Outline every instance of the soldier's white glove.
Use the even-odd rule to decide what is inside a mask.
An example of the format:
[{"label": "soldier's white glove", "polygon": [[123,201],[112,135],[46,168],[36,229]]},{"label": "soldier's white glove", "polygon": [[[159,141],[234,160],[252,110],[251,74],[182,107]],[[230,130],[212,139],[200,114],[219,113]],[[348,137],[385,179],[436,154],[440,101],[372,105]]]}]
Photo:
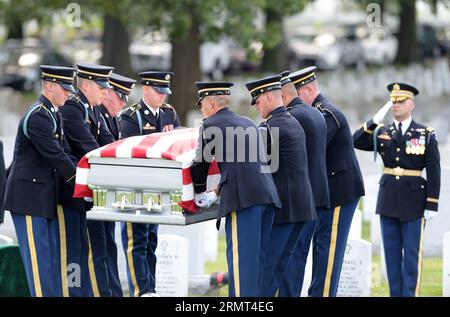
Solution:
[{"label": "soldier's white glove", "polygon": [[426,221],[432,220],[434,218],[438,216],[438,212],[430,210],[425,210],[424,213],[424,217]]},{"label": "soldier's white glove", "polygon": [[380,124],[383,120],[386,115],[391,108],[393,104],[392,101],[389,100],[374,116],[373,118],[373,122],[376,124]]},{"label": "soldier's white glove", "polygon": [[217,195],[215,191],[210,191],[212,192],[204,192],[199,194],[195,194],[195,203],[198,207],[203,208],[207,208],[211,207],[211,205],[217,201]]}]

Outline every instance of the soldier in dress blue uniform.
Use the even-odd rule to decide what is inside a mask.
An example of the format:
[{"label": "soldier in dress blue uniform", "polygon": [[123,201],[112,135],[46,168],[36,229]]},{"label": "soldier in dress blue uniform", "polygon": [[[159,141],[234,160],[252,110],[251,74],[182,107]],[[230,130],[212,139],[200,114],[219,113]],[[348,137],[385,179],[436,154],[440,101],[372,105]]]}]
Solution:
[{"label": "soldier in dress blue uniform", "polygon": [[301,77],[294,82],[301,99],[320,111],[324,117],[327,127],[327,139],[326,160],[330,201],[330,208],[319,214],[313,238],[313,265],[312,280],[309,290],[309,296],[336,296],[348,235],[352,219],[360,197],[364,195],[364,186],[359,164],[357,160],[353,144],[352,135],[346,118],[342,112],[320,93],[317,77],[315,71],[317,67],[311,66],[291,75],[297,75]]},{"label": "soldier in dress blue uniform", "polygon": [[[356,131],[353,137],[355,148],[367,151],[374,151],[375,159],[378,152],[384,163],[384,174],[381,178],[376,210],[380,217],[381,227],[390,292],[390,296],[419,296],[422,262],[423,237],[425,222],[437,216],[440,187],[440,158],[437,141],[434,133],[434,129],[420,124],[414,121],[411,116],[415,105],[413,97],[419,93],[417,89],[409,84],[399,83],[392,83],[387,87],[390,92],[390,101],[375,116]],[[386,127],[381,122],[390,108],[394,116],[394,122]],[[422,170],[426,168],[426,181],[422,176]]]},{"label": "soldier in dress blue uniform", "polygon": [[[113,73],[112,73],[109,81],[111,88],[99,107],[101,114],[101,119],[104,121],[105,125],[113,136],[115,141],[120,140],[120,125],[118,116],[128,101],[130,93],[135,85],[136,81],[132,79]],[[118,270],[117,249],[115,241],[115,222],[105,221],[103,223],[105,227],[106,246],[107,256],[106,254],[107,281],[104,281],[108,286],[113,297],[122,297],[123,295],[122,288],[120,282]]]},{"label": "soldier in dress blue uniform", "polygon": [[[131,136],[144,135],[160,132],[170,131],[180,126],[179,120],[175,109],[170,105],[165,102],[165,98],[171,94],[170,85],[170,80],[173,75],[171,72],[161,72],[147,71],[139,74],[143,88],[143,97],[140,102],[131,106],[120,115],[121,131],[121,137],[126,138]],[[155,292],[155,281],[157,237],[158,225],[156,224],[122,223],[122,239],[124,251],[127,257],[128,279],[131,296],[157,296]]]},{"label": "soldier in dress blue uniform", "polygon": [[[65,226],[67,238],[67,263],[75,263],[79,265],[81,272],[81,285],[69,285],[69,295],[74,296],[111,296],[111,291],[108,286],[106,264],[106,240],[103,221],[86,221],[86,212],[92,208],[92,201],[72,198],[74,190],[66,190],[63,201]],[[112,134],[110,133],[101,117],[99,106],[110,88],[109,79],[114,67],[78,63],[77,68],[77,84],[78,90],[69,98],[60,110],[64,119],[66,135],[72,154],[78,161],[87,153],[114,141]]]},{"label": "soldier in dress blue uniform", "polygon": [[299,239],[304,223],[317,219],[316,209],[308,172],[308,162],[306,148],[306,138],[303,129],[299,123],[286,109],[283,105],[281,86],[282,77],[278,75],[265,78],[245,84],[252,96],[252,103],[265,121],[261,123],[260,128],[263,139],[267,142],[266,151],[272,167],[272,175],[281,201],[282,207],[275,215],[268,246],[268,256],[264,264],[263,278],[261,292],[262,296],[275,296],[279,289],[283,280],[294,250]]},{"label": "soldier in dress blue uniform", "polygon": [[[229,295],[238,297],[243,296],[259,296],[262,279],[262,263],[267,254],[269,239],[275,208],[281,208],[280,200],[268,166],[265,162],[265,156],[261,136],[257,127],[252,120],[237,115],[229,109],[232,83],[222,82],[196,82],[201,110],[205,119],[200,129],[199,145],[193,165],[191,169],[195,193],[195,202],[200,208],[209,207],[217,198],[217,191],[220,195],[218,220],[226,216],[225,228],[227,245],[227,258],[229,277]],[[216,191],[206,192],[206,180],[210,163],[214,157],[217,161],[221,176],[219,187]]]},{"label": "soldier in dress blue uniform", "polygon": [[62,296],[61,281],[61,268],[59,258],[64,237],[60,229],[58,217],[62,212],[62,208],[58,204],[58,197],[61,178],[73,191],[75,174],[75,165],[67,152],[67,146],[63,129],[63,122],[58,108],[64,104],[68,96],[73,90],[74,68],[41,65],[42,93],[37,102],[32,105],[20,121],[16,139],[13,161],[7,181],[5,195],[5,210],[10,211],[14,224],[31,295],[36,297],[47,296]]},{"label": "soldier in dress blue uniform", "polygon": [[[283,103],[289,113],[297,119],[304,131],[306,138],[306,148],[308,160],[308,170],[316,207],[317,214],[322,214],[329,205],[329,197],[328,182],[326,164],[326,144],[327,138],[326,134],[327,126],[323,115],[315,108],[308,105],[299,98],[297,93],[298,81],[302,76],[295,73],[291,75],[289,71],[282,72],[282,91]],[[281,284],[279,295],[285,297],[299,297],[303,286],[304,272],[312,238],[316,223],[314,220],[304,223],[297,246],[293,254],[282,285]]]}]

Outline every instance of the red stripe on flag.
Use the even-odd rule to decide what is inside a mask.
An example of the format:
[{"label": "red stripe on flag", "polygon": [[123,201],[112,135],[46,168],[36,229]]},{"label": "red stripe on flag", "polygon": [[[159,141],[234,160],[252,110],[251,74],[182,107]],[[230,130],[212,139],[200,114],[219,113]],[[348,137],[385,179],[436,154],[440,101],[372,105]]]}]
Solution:
[{"label": "red stripe on flag", "polygon": [[90,163],[89,165],[88,158],[85,156],[83,156],[78,163],[77,166],[79,168],[89,169],[90,167]]},{"label": "red stripe on flag", "polygon": [[208,175],[220,174],[220,171],[216,160],[213,160],[210,165],[208,172]]},{"label": "red stripe on flag", "polygon": [[182,170],[182,177],[183,185],[191,185],[193,182],[191,174],[191,169],[189,168],[185,168],[183,169]]},{"label": "red stripe on flag", "polygon": [[200,210],[198,206],[195,204],[194,200],[190,200],[186,201],[182,201],[178,202],[178,205],[184,209],[186,211],[192,213],[196,213]]},{"label": "red stripe on flag", "polygon": [[159,135],[150,135],[144,138],[138,145],[134,146],[131,153],[131,157],[134,158],[147,158],[146,155],[148,148],[152,147],[161,137],[160,133]]},{"label": "red stripe on flag", "polygon": [[169,147],[169,149],[161,154],[162,157],[171,160],[176,160],[177,157],[182,154],[190,151],[197,148],[198,143],[198,139],[190,139],[186,140],[183,140],[175,142],[174,144]]},{"label": "red stripe on flag", "polygon": [[108,145],[104,148],[102,149],[100,153],[100,157],[116,157],[116,153],[117,147],[123,143],[125,139],[121,139],[123,140],[116,141]]},{"label": "red stripe on flag", "polygon": [[82,198],[91,197],[92,199],[93,195],[92,190],[86,185],[76,184],[75,186],[73,198]]}]

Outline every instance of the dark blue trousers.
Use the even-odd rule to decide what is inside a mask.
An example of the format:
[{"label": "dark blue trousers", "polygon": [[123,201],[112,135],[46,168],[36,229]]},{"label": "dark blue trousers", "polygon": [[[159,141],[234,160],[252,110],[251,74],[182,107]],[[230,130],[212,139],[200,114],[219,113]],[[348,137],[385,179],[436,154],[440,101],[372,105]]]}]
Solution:
[{"label": "dark blue trousers", "polygon": [[317,225],[315,233],[313,237],[313,260],[312,279],[308,294],[313,297],[335,297],[337,293],[338,285],[349,232],[354,213],[359,199],[353,202],[348,204],[327,209],[320,216],[317,221]]},{"label": "dark blue trousers", "polygon": [[138,297],[146,293],[155,293],[156,256],[158,224],[152,224],[128,223],[122,223],[122,241],[123,247],[127,261],[127,275],[130,292],[130,296]]},{"label": "dark blue trousers", "polygon": [[115,222],[97,221],[87,221],[89,244],[89,268],[94,296],[109,297],[116,297],[123,296],[118,273],[117,260],[117,249],[115,241],[115,236],[114,232],[115,226]]},{"label": "dark blue trousers", "polygon": [[412,297],[419,296],[422,262],[423,235],[425,224],[424,218],[420,218],[402,222],[395,218],[380,216],[381,228],[385,257],[386,266],[390,292],[390,297]]},{"label": "dark blue trousers", "polygon": [[292,255],[297,245],[304,222],[296,222],[298,223],[278,224],[273,224],[271,232],[268,253],[270,255],[265,262],[263,268],[263,283],[261,296],[269,297],[273,297],[278,293],[284,278],[290,279],[291,277],[285,275],[292,257]]},{"label": "dark blue trousers", "polygon": [[252,297],[259,296],[263,280],[263,265],[269,256],[271,256],[268,252],[269,249],[270,235],[275,210],[273,205],[256,205],[247,208],[232,212],[227,215],[225,227],[227,247],[227,259],[229,278],[229,297]]},{"label": "dark blue trousers", "polygon": [[45,218],[19,214],[11,213],[15,228],[21,255],[25,270],[31,296],[36,297],[57,297],[62,296],[60,263],[59,254],[59,230],[58,219],[49,220]]},{"label": "dark blue trousers", "polygon": [[[299,297],[303,286],[304,277],[306,264],[312,239],[317,226],[317,220],[305,222],[301,230],[298,242],[294,250],[283,280],[280,286],[279,293],[279,297]],[[317,208],[316,211],[319,219],[321,215],[326,209],[322,208]]]},{"label": "dark blue trousers", "polygon": [[61,257],[61,272],[65,272],[62,276],[63,296],[78,297],[89,297],[93,295],[89,270],[88,263],[89,247],[87,233],[87,228],[86,213],[70,208],[58,206],[58,219],[59,223],[61,247],[60,251]]}]

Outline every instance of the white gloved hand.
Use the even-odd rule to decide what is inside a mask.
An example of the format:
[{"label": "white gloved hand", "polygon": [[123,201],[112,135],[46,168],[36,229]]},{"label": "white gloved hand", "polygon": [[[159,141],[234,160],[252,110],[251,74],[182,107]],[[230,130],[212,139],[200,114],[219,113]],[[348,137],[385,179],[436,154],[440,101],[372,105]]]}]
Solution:
[{"label": "white gloved hand", "polygon": [[393,104],[392,101],[389,100],[374,116],[373,118],[373,122],[376,124],[380,124],[383,120],[386,115],[391,108]]},{"label": "white gloved hand", "polygon": [[203,208],[207,208],[211,207],[212,204],[217,201],[217,195],[215,191],[210,191],[212,192],[204,192],[199,194],[195,194],[195,203],[198,207]]},{"label": "white gloved hand", "polygon": [[434,218],[438,216],[438,212],[436,211],[429,210],[425,210],[424,213],[424,217],[426,221],[432,220]]}]

